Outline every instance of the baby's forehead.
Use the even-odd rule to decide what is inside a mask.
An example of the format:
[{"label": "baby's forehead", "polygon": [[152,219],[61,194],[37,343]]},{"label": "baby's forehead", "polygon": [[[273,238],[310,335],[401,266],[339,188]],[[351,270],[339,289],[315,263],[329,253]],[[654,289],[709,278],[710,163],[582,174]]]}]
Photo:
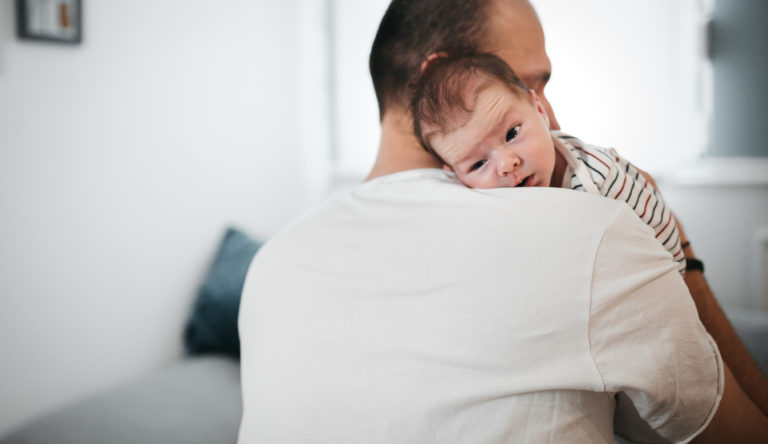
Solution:
[{"label": "baby's forehead", "polygon": [[477,75],[465,84],[459,93],[460,100],[458,104],[450,109],[443,109],[447,117],[446,122],[449,123],[442,128],[438,128],[435,132],[444,135],[448,134],[469,124],[476,119],[478,112],[487,111],[478,109],[478,104],[482,101],[495,97],[502,97],[511,102],[516,102],[519,100],[524,100],[523,91],[511,85],[506,84],[498,79],[485,75]]},{"label": "baby's forehead", "polygon": [[488,79],[490,80],[475,85],[471,90],[467,91],[466,113],[459,119],[453,120],[453,124],[454,130],[470,125],[487,124],[487,119],[497,118],[501,118],[508,110],[510,106],[515,107],[527,104],[527,96],[523,96],[523,91],[495,79]]},{"label": "baby's forehead", "polygon": [[433,131],[427,136],[435,152],[441,156],[448,155],[454,161],[471,151],[478,141],[490,136],[494,130],[498,129],[509,114],[510,110],[523,106],[528,106],[527,98],[502,82],[491,79],[491,81],[479,83],[471,88],[467,88],[465,101],[460,110],[454,110],[446,126]]}]

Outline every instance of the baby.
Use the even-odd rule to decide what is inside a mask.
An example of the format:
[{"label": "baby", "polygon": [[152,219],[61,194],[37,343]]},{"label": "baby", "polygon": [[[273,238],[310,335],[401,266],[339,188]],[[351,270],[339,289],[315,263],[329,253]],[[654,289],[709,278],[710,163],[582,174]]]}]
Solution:
[{"label": "baby", "polygon": [[503,60],[491,54],[468,54],[455,57],[439,57],[428,60],[415,88],[411,105],[415,133],[422,145],[442,162],[446,170],[453,171],[460,181],[472,188],[525,187],[560,187],[589,192],[625,202],[655,231],[656,237],[678,263],[680,272],[685,271],[685,261],[675,220],[656,189],[626,160],[618,156],[615,151],[591,146],[563,133],[549,130],[548,115],[533,90],[529,90]]}]

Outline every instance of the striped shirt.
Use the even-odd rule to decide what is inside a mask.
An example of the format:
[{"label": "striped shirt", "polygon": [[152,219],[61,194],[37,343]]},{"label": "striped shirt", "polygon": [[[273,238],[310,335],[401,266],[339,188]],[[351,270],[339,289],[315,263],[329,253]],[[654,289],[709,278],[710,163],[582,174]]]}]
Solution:
[{"label": "striped shirt", "polygon": [[558,131],[553,131],[552,135],[556,149],[566,160],[568,165],[562,183],[562,187],[601,195],[609,198],[626,202],[641,220],[652,228],[656,234],[656,239],[670,252],[677,263],[679,272],[684,273],[686,263],[675,218],[663,200],[657,189],[647,181],[631,163],[619,156],[615,150],[596,147],[586,144],[574,137]]}]

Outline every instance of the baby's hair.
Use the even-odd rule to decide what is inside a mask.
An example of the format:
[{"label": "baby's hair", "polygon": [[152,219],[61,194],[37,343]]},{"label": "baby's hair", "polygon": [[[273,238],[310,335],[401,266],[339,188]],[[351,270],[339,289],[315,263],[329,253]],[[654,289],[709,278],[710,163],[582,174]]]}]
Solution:
[{"label": "baby's hair", "polygon": [[[440,158],[429,143],[429,136],[435,133],[446,133],[463,124],[461,120],[469,117],[481,87],[490,82],[496,81],[509,88],[514,94],[527,96],[528,89],[507,63],[497,56],[486,53],[469,53],[453,56],[437,57],[427,62],[427,66],[412,87],[411,109],[414,125],[414,132],[422,146],[429,152]],[[424,133],[425,126],[437,130]]]}]

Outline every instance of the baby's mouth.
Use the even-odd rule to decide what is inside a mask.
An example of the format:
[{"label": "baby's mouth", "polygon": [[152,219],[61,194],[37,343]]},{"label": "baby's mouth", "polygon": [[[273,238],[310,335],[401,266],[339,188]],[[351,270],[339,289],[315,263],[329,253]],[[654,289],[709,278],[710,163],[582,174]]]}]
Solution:
[{"label": "baby's mouth", "polygon": [[528,176],[516,185],[516,187],[525,187],[530,186],[530,184],[532,181],[532,175],[531,175],[529,176]]}]

